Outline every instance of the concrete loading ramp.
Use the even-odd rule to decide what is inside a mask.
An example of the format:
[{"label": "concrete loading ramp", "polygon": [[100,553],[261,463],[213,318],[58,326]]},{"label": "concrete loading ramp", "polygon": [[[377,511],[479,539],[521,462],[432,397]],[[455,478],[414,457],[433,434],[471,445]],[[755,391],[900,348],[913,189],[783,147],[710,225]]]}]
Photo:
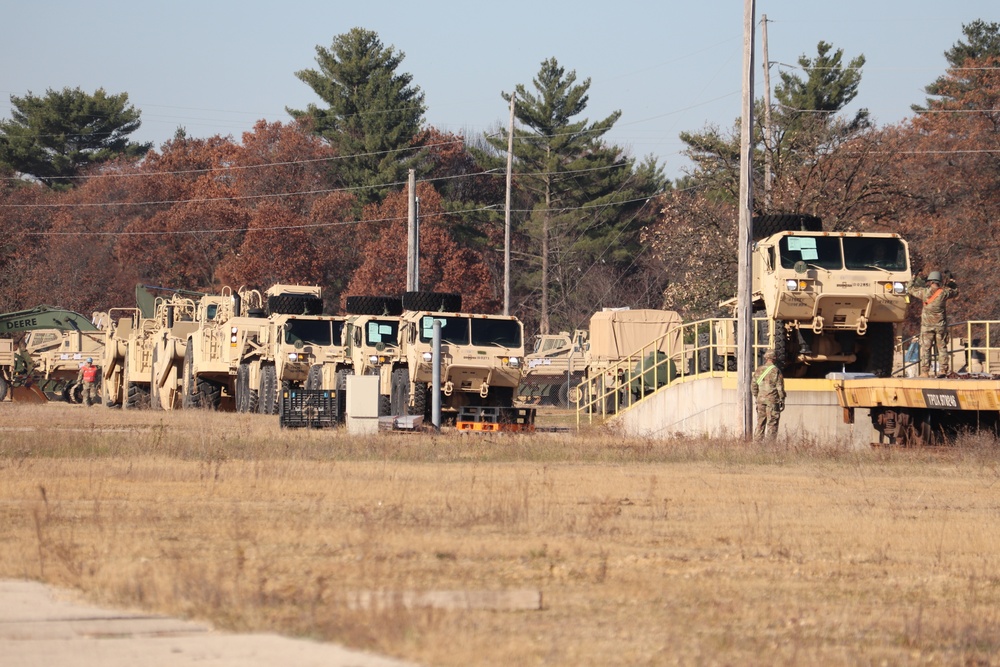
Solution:
[{"label": "concrete loading ramp", "polygon": [[[736,373],[713,373],[695,376],[670,383],[606,421],[609,427],[630,436],[663,439],[679,436],[694,437],[737,437],[742,431],[740,410],[737,404]],[[786,379],[786,408],[782,415],[779,436],[784,439],[801,438],[861,447],[866,447],[878,440],[867,410],[856,409],[854,425],[844,423],[844,411],[839,404],[832,379]]]}]

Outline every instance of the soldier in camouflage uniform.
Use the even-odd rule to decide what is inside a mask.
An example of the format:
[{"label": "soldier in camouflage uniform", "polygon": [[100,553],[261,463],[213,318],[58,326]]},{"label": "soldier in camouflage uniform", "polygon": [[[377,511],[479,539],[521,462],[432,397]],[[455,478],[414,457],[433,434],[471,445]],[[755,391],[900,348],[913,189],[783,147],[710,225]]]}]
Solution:
[{"label": "soldier in camouflage uniform", "polygon": [[768,439],[776,438],[781,413],[784,409],[785,395],[783,376],[779,368],[774,364],[775,354],[773,350],[767,350],[764,355],[764,364],[760,366],[754,371],[752,381],[752,394],[755,399],[757,414],[757,422],[754,434],[754,440],[763,440],[766,431]]},{"label": "soldier in camouflage uniform", "polygon": [[949,338],[946,307],[947,301],[956,296],[958,289],[956,282],[951,278],[943,285],[941,272],[933,271],[928,274],[926,284],[922,286],[910,285],[908,289],[908,295],[922,299],[923,307],[921,318],[920,347],[920,377],[926,377],[930,374],[931,351],[936,343],[939,359],[939,371],[946,376],[950,371],[950,357],[947,353]]}]

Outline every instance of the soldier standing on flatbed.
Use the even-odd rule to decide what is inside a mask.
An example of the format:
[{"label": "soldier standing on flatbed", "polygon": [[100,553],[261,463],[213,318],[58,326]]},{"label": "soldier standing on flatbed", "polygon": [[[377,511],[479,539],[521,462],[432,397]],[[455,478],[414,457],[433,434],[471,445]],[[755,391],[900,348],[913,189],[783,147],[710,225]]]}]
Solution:
[{"label": "soldier standing on flatbed", "polygon": [[766,431],[768,439],[772,440],[776,437],[781,413],[783,409],[786,396],[784,386],[783,376],[780,370],[775,364],[775,351],[768,349],[764,355],[764,363],[754,371],[752,381],[752,394],[755,399],[757,414],[757,422],[754,436],[754,440],[763,440]]},{"label": "soldier standing on flatbed", "polygon": [[950,371],[950,356],[948,352],[949,334],[946,307],[947,301],[958,294],[958,286],[950,276],[946,283],[942,283],[942,274],[938,271],[933,271],[928,274],[926,284],[922,286],[910,285],[908,289],[908,295],[922,299],[923,307],[921,317],[920,348],[920,377],[928,377],[930,373],[931,351],[935,344],[938,350],[939,370],[942,375],[947,375]]}]

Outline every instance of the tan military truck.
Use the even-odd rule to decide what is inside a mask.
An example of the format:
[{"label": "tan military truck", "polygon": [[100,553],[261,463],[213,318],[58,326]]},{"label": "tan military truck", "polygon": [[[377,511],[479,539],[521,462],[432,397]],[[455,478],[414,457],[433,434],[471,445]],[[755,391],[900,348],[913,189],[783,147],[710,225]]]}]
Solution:
[{"label": "tan military truck", "polygon": [[[892,369],[894,346],[894,325],[904,320],[908,302],[906,287],[912,276],[907,243],[896,233],[823,232],[818,218],[800,215],[760,216],[754,219],[756,241],[752,254],[752,284],[756,350],[773,347],[777,362],[790,377],[822,377],[832,371],[867,372],[888,377]],[[731,357],[736,353],[731,345],[719,351]],[[736,341],[732,331],[725,338]]]},{"label": "tan military truck", "polygon": [[[630,366],[641,361],[636,355],[655,342],[646,352],[669,356],[679,366],[683,353],[680,338],[681,315],[673,311],[651,309],[609,308],[594,314],[589,322],[589,330],[576,330],[572,338],[567,332],[556,335],[538,336],[534,351],[526,357],[521,400],[530,399],[532,390],[543,395],[545,391],[534,388],[549,385],[549,402],[562,407],[576,404],[582,398],[592,400],[599,395],[607,395],[614,389],[624,390],[625,377],[617,377],[623,362],[632,362]],[[586,397],[579,395],[576,388],[584,385]],[[550,388],[556,388],[554,397]],[[671,331],[673,335],[665,337]]]},{"label": "tan military truck", "polygon": [[193,299],[173,292],[168,296],[155,297],[151,316],[145,316],[140,308],[117,308],[109,310],[106,328],[108,343],[105,348],[102,366],[103,395],[106,405],[131,409],[151,407],[159,409],[172,409],[180,406],[180,367],[184,354],[180,341],[184,340],[189,332],[196,328],[197,304]]},{"label": "tan military truck", "polygon": [[336,393],[335,407],[339,407],[338,417],[342,416],[344,386],[352,368],[343,337],[345,318],[341,316],[323,315],[322,291],[320,287],[278,284],[265,291],[268,318],[259,321],[235,320],[227,324],[230,344],[230,373],[236,379],[233,389],[236,411],[278,414],[282,388],[287,387],[330,391]]},{"label": "tan military truck", "polygon": [[677,312],[653,309],[607,309],[594,314],[591,319],[586,380],[584,396],[570,396],[570,401],[576,403],[576,398],[592,402],[603,398],[605,409],[628,402],[628,370],[642,362],[643,357],[652,353],[656,357],[662,356],[679,365],[684,355],[684,348],[681,340],[682,318]]},{"label": "tan military truck", "polygon": [[428,415],[431,405],[430,389],[432,385],[433,331],[435,321],[441,324],[441,368],[442,416],[444,420],[453,420],[461,408],[467,406],[512,408],[514,404],[514,397],[521,380],[524,356],[523,325],[516,317],[467,313],[461,312],[461,295],[430,292],[407,292],[403,294],[399,337],[401,348],[400,360],[390,375],[390,410],[392,415]]},{"label": "tan military truck", "polygon": [[380,376],[378,412],[379,416],[391,415],[391,391],[393,370],[401,367],[402,353],[399,336],[401,327],[402,301],[397,297],[367,296],[351,296],[346,299],[345,309],[348,314],[345,331],[346,352],[350,359],[353,373],[360,375],[376,375]]},{"label": "tan military truck", "polygon": [[198,300],[192,326],[176,327],[161,340],[167,349],[162,359],[168,360],[160,372],[174,372],[179,366],[180,406],[185,409],[204,407],[214,409],[225,407],[235,409],[238,364],[243,345],[246,339],[267,330],[268,320],[263,317],[263,297],[257,290],[244,290],[235,291],[225,286],[218,295],[205,295]]}]

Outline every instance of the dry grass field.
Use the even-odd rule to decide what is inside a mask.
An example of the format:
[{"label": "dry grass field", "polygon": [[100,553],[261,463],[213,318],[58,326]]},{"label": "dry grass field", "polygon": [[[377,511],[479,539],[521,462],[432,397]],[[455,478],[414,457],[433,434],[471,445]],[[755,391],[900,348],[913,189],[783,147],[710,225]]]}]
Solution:
[{"label": "dry grass field", "polygon": [[[848,449],[822,443],[782,442],[764,447],[729,441],[653,441],[621,439],[598,428],[580,433],[525,436],[380,434],[353,438],[340,431],[280,431],[276,418],[237,414],[130,412],[62,405],[0,404],[0,577],[35,579],[78,589],[95,601],[203,619],[236,631],[265,630],[338,642],[432,665],[887,664],[1000,664],[1000,445],[971,437],[946,450]],[[541,591],[541,610],[447,609],[403,604],[403,592]],[[352,604],[364,592],[384,592],[395,602],[373,606]]]}]

